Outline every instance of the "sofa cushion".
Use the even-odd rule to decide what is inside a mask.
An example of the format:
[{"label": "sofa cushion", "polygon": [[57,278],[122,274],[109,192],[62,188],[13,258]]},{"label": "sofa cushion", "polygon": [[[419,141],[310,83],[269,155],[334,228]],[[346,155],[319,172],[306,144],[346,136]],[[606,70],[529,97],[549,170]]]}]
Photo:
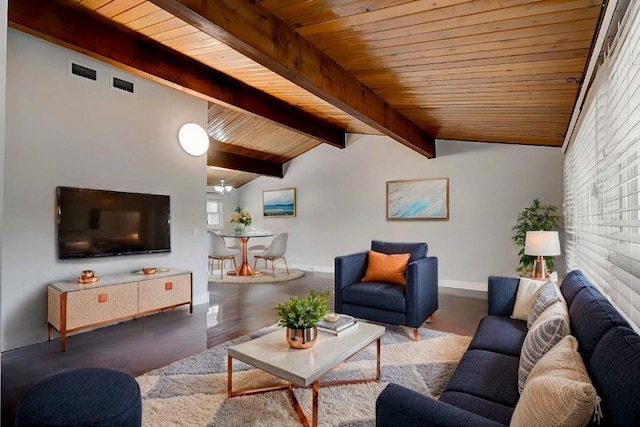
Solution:
[{"label": "sofa cushion", "polygon": [[564,278],[562,282],[561,289],[563,295],[569,308],[571,307],[574,297],[583,289],[587,287],[591,288],[593,286],[583,274],[580,270],[573,270]]},{"label": "sofa cushion", "polygon": [[538,280],[525,277],[520,278],[512,315],[511,316],[512,318],[526,321],[528,317],[537,294],[540,289],[549,281],[553,282],[557,282],[557,273],[553,272],[554,276],[544,280]]},{"label": "sofa cushion", "polygon": [[406,285],[405,273],[410,255],[411,254],[386,254],[369,250],[367,268],[365,274],[361,281],[364,282],[387,282],[402,285]]},{"label": "sofa cushion", "polygon": [[568,335],[559,342],[536,363],[526,381],[519,401],[515,408],[510,426],[550,425],[565,426],[583,426],[587,424],[595,409],[597,396],[578,350],[578,343],[573,336]]},{"label": "sofa cushion", "polygon": [[587,366],[590,376],[602,400],[603,424],[625,426],[640,426],[640,337],[632,329],[624,327],[615,327],[604,334],[594,351],[590,362]]},{"label": "sofa cushion", "polygon": [[526,323],[522,321],[501,316],[485,316],[480,322],[477,330],[469,346],[469,349],[480,349],[504,354],[517,357],[520,357],[521,348],[527,332]]},{"label": "sofa cushion", "polygon": [[527,327],[530,328],[535,321],[542,313],[544,311],[553,304],[560,301],[557,285],[551,281],[547,281],[537,292],[533,303],[527,319]]},{"label": "sofa cushion", "polygon": [[518,358],[516,357],[484,350],[470,349],[465,352],[445,389],[445,392],[455,391],[469,394],[510,407],[515,407],[519,397],[516,380],[518,369]]},{"label": "sofa cushion", "polygon": [[371,250],[382,253],[389,254],[400,254],[409,253],[410,257],[409,262],[413,262],[417,259],[427,257],[428,247],[427,243],[399,243],[380,241],[374,240],[371,244]]},{"label": "sofa cushion", "polygon": [[347,286],[342,289],[342,297],[343,303],[372,307],[377,308],[404,313],[406,310],[406,286],[399,285],[383,282],[359,282]]},{"label": "sofa cushion", "polygon": [[574,298],[569,312],[572,332],[579,342],[579,348],[586,365],[588,366],[594,350],[603,335],[609,330],[617,326],[622,326],[629,327],[628,323],[599,291],[591,287],[582,289]]},{"label": "sofa cushion", "polygon": [[504,425],[508,425],[512,417],[514,409],[511,407],[494,402],[480,397],[465,393],[454,391],[449,391],[441,394],[439,400],[457,407],[462,408],[468,411],[500,423]]},{"label": "sofa cushion", "polygon": [[543,312],[529,330],[523,343],[520,358],[517,379],[518,389],[521,393],[526,380],[537,361],[557,343],[569,333],[569,327],[564,317],[556,314],[547,315],[547,313]]}]

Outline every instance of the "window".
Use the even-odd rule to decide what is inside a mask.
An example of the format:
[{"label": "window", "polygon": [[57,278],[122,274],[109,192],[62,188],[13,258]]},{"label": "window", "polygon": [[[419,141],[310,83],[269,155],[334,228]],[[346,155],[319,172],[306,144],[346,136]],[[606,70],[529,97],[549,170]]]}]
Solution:
[{"label": "window", "polygon": [[207,216],[207,226],[210,228],[219,229],[223,228],[223,201],[208,194],[207,200],[206,206]]},{"label": "window", "polygon": [[637,327],[640,323],[640,94],[640,2],[632,2],[617,37],[615,46],[599,69],[590,90],[564,161],[565,255],[569,269],[581,269]]}]

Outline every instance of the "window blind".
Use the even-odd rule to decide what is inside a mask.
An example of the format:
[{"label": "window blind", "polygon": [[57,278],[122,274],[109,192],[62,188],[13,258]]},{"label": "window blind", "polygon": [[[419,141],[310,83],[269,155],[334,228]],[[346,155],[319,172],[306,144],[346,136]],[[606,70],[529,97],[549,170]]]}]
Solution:
[{"label": "window blind", "polygon": [[636,326],[640,324],[640,81],[640,2],[631,2],[617,36],[614,47],[598,70],[584,105],[570,145],[564,159],[565,255],[568,269],[581,269]]}]

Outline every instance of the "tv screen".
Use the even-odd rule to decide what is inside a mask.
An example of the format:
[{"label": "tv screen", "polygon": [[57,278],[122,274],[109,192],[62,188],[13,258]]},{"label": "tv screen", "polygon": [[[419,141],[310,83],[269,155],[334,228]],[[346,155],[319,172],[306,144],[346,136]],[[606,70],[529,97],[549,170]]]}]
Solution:
[{"label": "tv screen", "polygon": [[166,252],[170,252],[170,197],[165,195],[134,193],[63,187],[57,187],[58,208],[57,213],[58,239],[58,259],[84,258]]}]

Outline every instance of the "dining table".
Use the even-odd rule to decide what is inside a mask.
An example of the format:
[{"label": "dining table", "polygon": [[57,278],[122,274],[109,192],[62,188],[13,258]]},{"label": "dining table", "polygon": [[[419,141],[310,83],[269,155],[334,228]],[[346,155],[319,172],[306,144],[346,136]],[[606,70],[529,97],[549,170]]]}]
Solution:
[{"label": "dining table", "polygon": [[250,231],[240,234],[224,232],[217,233],[224,238],[235,238],[240,240],[241,244],[242,261],[240,267],[235,271],[230,271],[226,274],[234,276],[251,276],[264,274],[262,271],[256,271],[255,273],[249,264],[248,259],[248,243],[250,238],[255,237],[270,237],[274,235],[271,231]]}]

